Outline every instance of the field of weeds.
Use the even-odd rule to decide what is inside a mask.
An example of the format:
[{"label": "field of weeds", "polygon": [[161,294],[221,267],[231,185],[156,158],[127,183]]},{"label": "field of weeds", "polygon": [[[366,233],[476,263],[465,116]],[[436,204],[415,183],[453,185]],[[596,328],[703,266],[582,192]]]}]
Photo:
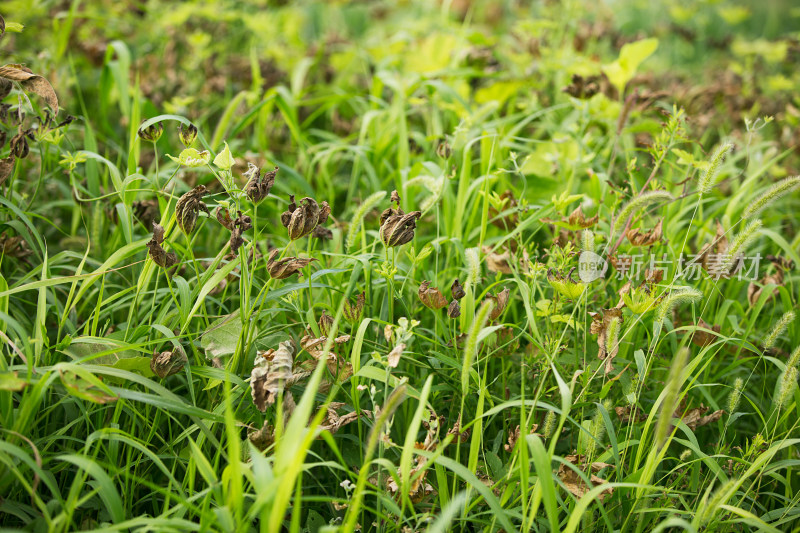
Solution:
[{"label": "field of weeds", "polygon": [[0,7],[0,461],[0,527],[5,531],[513,532],[779,532],[800,530],[800,322],[796,319],[800,260],[800,9],[793,1],[493,0],[318,1],[8,0]]}]

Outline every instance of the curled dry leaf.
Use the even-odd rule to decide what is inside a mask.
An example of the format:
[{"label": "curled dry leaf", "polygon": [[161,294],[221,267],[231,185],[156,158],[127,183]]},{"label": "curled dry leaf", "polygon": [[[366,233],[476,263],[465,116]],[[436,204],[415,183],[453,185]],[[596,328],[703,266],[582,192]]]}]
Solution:
[{"label": "curled dry leaf", "polygon": [[[504,445],[505,451],[510,453],[514,450],[515,446],[521,435],[521,428],[518,424],[514,430],[509,430],[508,443]],[[535,435],[542,437],[542,435],[535,432],[538,428],[538,424],[533,424],[531,428],[530,434]]]},{"label": "curled dry leaf", "polygon": [[401,201],[401,198],[397,190],[393,190],[390,196],[390,201],[398,205],[398,207]]},{"label": "curled dry leaf", "polygon": [[643,231],[637,228],[632,228],[627,231],[626,236],[630,243],[634,246],[651,246],[658,242],[663,240],[663,220],[660,220],[654,228],[648,231]]},{"label": "curled dry leaf", "polygon": [[[559,478],[565,486],[576,498],[580,499],[595,486],[606,483],[606,480],[597,476],[593,472],[598,472],[604,468],[613,466],[606,463],[595,462],[588,465],[582,465],[584,457],[576,455],[569,455],[564,458],[578,467],[582,472],[588,466],[590,471],[589,476],[592,485],[587,484],[577,472],[572,468],[562,463],[559,468],[558,473]],[[602,501],[613,493],[613,488],[608,488],[600,493],[598,499]]]},{"label": "curled dry leaf", "polygon": [[251,392],[254,404],[263,413],[269,405],[273,404],[278,394],[283,391],[293,377],[292,368],[294,359],[295,349],[293,341],[289,340],[280,343],[278,348],[272,355],[271,360],[261,357],[257,357],[251,375]]},{"label": "curled dry leaf", "polygon": [[315,200],[309,197],[305,197],[300,200],[300,206],[296,206],[293,194],[290,198],[290,203],[286,211],[282,213],[281,218],[282,223],[287,229],[290,240],[296,240],[311,233],[318,224],[323,224],[327,219],[331,211],[327,203],[318,204]]},{"label": "curled dry leaf", "polygon": [[499,292],[496,296],[490,293],[486,298],[489,299],[494,300],[494,305],[490,314],[490,320],[495,320],[501,316],[505,309],[508,303],[510,294],[510,290],[506,288]]},{"label": "curled dry leaf", "polygon": [[21,261],[27,262],[27,257],[33,253],[22,236],[9,236],[5,231],[0,234],[0,255],[7,257],[12,257]]},{"label": "curled dry leaf", "polygon": [[418,292],[419,300],[427,307],[431,309],[437,310],[447,306],[447,301],[439,290],[430,286],[430,281],[423,281],[420,285]]},{"label": "curled dry leaf", "polygon": [[[704,414],[710,409],[702,405],[700,407],[688,409],[681,419],[693,432],[698,427],[703,426],[712,422],[719,420],[725,411],[723,410],[717,410],[708,415]],[[675,417],[680,417],[679,413],[675,413]]]},{"label": "curled dry leaf", "polygon": [[633,420],[635,422],[642,422],[648,419],[648,415],[644,413],[637,407],[629,406],[619,407],[615,407],[614,409],[618,417],[623,423],[627,423]]},{"label": "curled dry leaf", "polygon": [[714,333],[708,331],[699,330],[695,330],[692,335],[692,342],[696,345],[702,347],[707,346],[718,340],[718,335],[713,334],[716,333],[720,333],[721,329],[721,325],[714,325],[713,327],[700,318],[697,324],[698,327],[707,330],[712,330]]},{"label": "curled dry leaf", "polygon": [[202,198],[208,191],[204,185],[199,185],[181,196],[176,205],[175,209],[176,221],[181,230],[188,235],[194,230],[197,220],[199,211],[203,211],[207,214],[210,214],[208,209]]},{"label": "curled dry leaf", "polygon": [[34,93],[41,97],[54,112],[57,116],[59,108],[58,99],[52,86],[44,77],[34,74],[28,69],[17,64],[8,64],[0,67],[0,78],[13,82],[18,82],[24,90]]},{"label": "curled dry leaf", "polygon": [[166,351],[162,352],[154,351],[150,363],[150,367],[153,373],[162,379],[181,371],[188,360],[184,350],[179,346],[171,351]]},{"label": "curled dry leaf", "polygon": [[511,260],[511,253],[506,247],[502,254],[493,251],[492,247],[486,246],[483,249],[487,263],[487,268],[492,272],[504,274],[512,274],[513,272],[510,264]]},{"label": "curled dry leaf", "polygon": [[250,200],[256,204],[268,196],[274,184],[279,167],[274,167],[274,169],[261,175],[261,169],[255,165],[248,162],[248,171],[244,173],[244,177],[248,180],[245,189],[245,193]]},{"label": "curled dry leaf", "polygon": [[316,226],[312,232],[312,237],[322,240],[331,240],[333,237],[333,232],[328,228],[321,226]]},{"label": "curled dry leaf", "polygon": [[[316,359],[320,359],[324,352],[324,348],[328,338],[324,336],[318,338],[314,338],[307,335],[302,338],[300,342],[301,348],[303,349]],[[350,340],[350,335],[342,335],[333,339],[333,344],[331,348],[330,355],[335,358],[339,357],[337,353],[333,349],[338,345],[344,344]]]},{"label": "curled dry leaf", "polygon": [[768,301],[777,296],[780,292],[779,287],[784,285],[784,274],[782,269],[778,268],[774,273],[766,275],[758,281],[758,284],[752,282],[748,285],[747,294],[748,301],[751,306],[755,306],[767,285],[776,285],[771,294],[767,299]]},{"label": "curled dry leaf", "polygon": [[178,256],[173,252],[166,252],[161,245],[164,241],[165,230],[161,225],[154,222],[153,225],[153,237],[146,244],[150,256],[154,262],[154,263],[163,268],[169,269],[178,263]]},{"label": "curled dry leaf", "polygon": [[613,368],[613,360],[617,355],[619,348],[619,342],[614,343],[609,352],[608,347],[608,332],[609,325],[617,319],[620,330],[624,320],[621,306],[608,309],[604,309],[601,313],[590,312],[589,314],[592,320],[590,331],[592,334],[597,335],[597,341],[599,349],[598,358],[606,361],[606,368],[605,373],[608,374]]},{"label": "curled dry leaf", "polygon": [[381,239],[387,247],[393,247],[402,245],[411,241],[414,237],[416,226],[416,222],[421,216],[421,211],[416,211],[406,214],[403,210],[398,207],[397,209],[387,208],[382,214],[380,220],[381,224],[379,234]]},{"label": "curled dry leaf", "polygon": [[372,417],[372,412],[368,410],[352,411],[342,415],[338,414],[337,410],[344,405],[340,403],[331,403],[326,410],[326,416],[319,428],[322,430],[326,430],[332,433],[336,433],[340,428],[357,420],[361,417],[368,418]]},{"label": "curled dry leaf", "polygon": [[392,368],[396,368],[398,365],[403,352],[406,348],[406,344],[402,343],[398,343],[387,355],[388,365]]},{"label": "curled dry leaf", "polygon": [[15,160],[16,159],[12,156],[0,159],[0,186],[10,177],[13,172]]},{"label": "curled dry leaf", "polygon": [[267,263],[267,269],[271,277],[277,279],[284,279],[296,273],[298,273],[312,262],[317,260],[314,258],[302,258],[290,257],[278,260],[279,251],[275,248],[269,255]]},{"label": "curled dry leaf", "polygon": [[600,91],[600,76],[590,76],[584,77],[578,74],[573,74],[571,80],[571,84],[563,88],[563,93],[564,92],[575,98],[582,99],[589,99]]},{"label": "curled dry leaf", "polygon": [[326,311],[323,310],[322,314],[318,320],[318,325],[320,332],[323,336],[328,336],[334,323],[334,317],[327,315]]}]

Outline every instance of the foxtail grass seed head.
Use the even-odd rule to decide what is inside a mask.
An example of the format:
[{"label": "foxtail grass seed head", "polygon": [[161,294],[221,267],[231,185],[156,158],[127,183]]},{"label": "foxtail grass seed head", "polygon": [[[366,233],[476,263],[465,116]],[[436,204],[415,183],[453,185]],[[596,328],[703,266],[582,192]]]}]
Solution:
[{"label": "foxtail grass seed head", "polygon": [[732,142],[726,142],[718,147],[713,154],[709,162],[709,166],[702,174],[698,183],[698,191],[702,196],[711,191],[716,184],[720,167],[724,160],[727,154],[734,146]]},{"label": "foxtail grass seed head", "polygon": [[646,207],[653,204],[674,200],[674,197],[669,192],[662,190],[656,190],[643,193],[629,201],[620,211],[614,222],[613,233],[616,233],[624,228],[629,217]]},{"label": "foxtail grass seed head", "polygon": [[797,385],[798,375],[798,369],[796,366],[792,367],[787,367],[780,380],[778,389],[776,393],[776,398],[775,403],[777,408],[781,409],[786,406],[794,391]]},{"label": "foxtail grass seed head", "polygon": [[712,521],[720,510],[721,506],[726,504],[730,496],[730,493],[737,482],[737,479],[729,479],[717,488],[708,500],[704,504],[700,506],[701,512],[699,524],[704,525]]},{"label": "foxtail grass seed head", "polygon": [[290,240],[297,240],[313,232],[314,228],[319,224],[323,224],[327,219],[331,211],[326,200],[319,204],[313,199],[309,197],[301,198],[299,207],[295,204],[293,194],[290,197],[290,203],[286,211],[282,213],[281,218],[282,223],[287,229]]},{"label": "foxtail grass seed head", "polygon": [[729,395],[728,401],[727,412],[732,415],[738,408],[741,398],[743,392],[744,384],[744,380],[741,378],[737,378],[734,382],[733,388]]},{"label": "foxtail grass seed head", "polygon": [[555,430],[556,426],[556,413],[553,411],[548,411],[546,416],[544,420],[542,433],[545,439],[550,438]]},{"label": "foxtail grass seed head", "polygon": [[775,324],[763,341],[763,346],[765,351],[770,350],[775,344],[777,340],[794,320],[796,316],[794,311],[790,310],[783,314],[782,316]]},{"label": "foxtail grass seed head", "polygon": [[615,316],[610,319],[606,329],[606,351],[610,354],[615,354],[618,346],[621,328],[621,320],[619,317]]},{"label": "foxtail grass seed head", "polygon": [[703,293],[696,289],[688,287],[676,287],[672,292],[663,299],[657,310],[654,322],[660,328],[667,316],[676,306],[697,301],[703,297]]},{"label": "foxtail grass seed head", "polygon": [[466,262],[468,275],[467,276],[467,280],[465,286],[468,288],[472,287],[479,281],[481,273],[481,268],[480,264],[479,251],[477,247],[473,248],[470,248],[465,251]]},{"label": "foxtail grass seed head", "polygon": [[581,233],[581,245],[582,251],[587,252],[594,252],[595,246],[595,240],[594,233],[588,229],[584,229]]},{"label": "foxtail grass seed head", "polygon": [[598,408],[590,424],[591,437],[587,439],[586,455],[590,457],[594,456],[605,436],[606,429],[601,410]]},{"label": "foxtail grass seed head", "polygon": [[800,187],[800,176],[793,176],[780,181],[773,185],[766,191],[753,201],[747,205],[742,216],[745,219],[749,219],[760,214],[765,209],[771,205],[779,199]]},{"label": "foxtail grass seed head", "polygon": [[203,211],[207,214],[210,214],[208,209],[202,198],[208,191],[204,185],[199,185],[181,196],[176,204],[175,211],[176,221],[181,230],[188,235],[194,230],[197,220],[199,211]]},{"label": "foxtail grass seed head", "polygon": [[350,223],[345,241],[346,248],[348,251],[352,249],[356,238],[362,226],[364,217],[379,204],[386,197],[386,191],[378,191],[365,199],[357,209]]},{"label": "foxtail grass seed head", "polygon": [[403,210],[398,207],[397,209],[388,208],[382,213],[380,221],[381,224],[379,234],[381,239],[387,247],[394,247],[404,245],[411,241],[414,237],[416,226],[416,222],[421,216],[421,211],[414,211],[406,214]]},{"label": "foxtail grass seed head", "polygon": [[799,344],[791,354],[786,364],[787,368],[794,367],[800,367],[800,346]]},{"label": "foxtail grass seed head", "polygon": [[722,269],[726,271],[730,270],[739,259],[748,249],[759,235],[759,231],[763,224],[760,219],[755,219],[748,223],[746,227],[740,232],[736,236],[728,247],[724,255]]},{"label": "foxtail grass seed head", "polygon": [[189,148],[194,143],[196,139],[198,134],[198,130],[196,126],[192,124],[185,125],[181,123],[178,128],[180,141],[185,147]]},{"label": "foxtail grass seed head", "polygon": [[671,427],[672,417],[678,402],[678,398],[683,381],[682,374],[688,360],[689,354],[689,350],[685,347],[681,347],[675,355],[670,368],[669,376],[665,385],[665,390],[662,404],[655,430],[655,442],[659,449],[663,447]]},{"label": "foxtail grass seed head", "polygon": [[147,141],[154,143],[159,140],[163,133],[163,125],[160,123],[156,123],[151,125],[144,128],[140,127],[137,133],[142,140]]}]

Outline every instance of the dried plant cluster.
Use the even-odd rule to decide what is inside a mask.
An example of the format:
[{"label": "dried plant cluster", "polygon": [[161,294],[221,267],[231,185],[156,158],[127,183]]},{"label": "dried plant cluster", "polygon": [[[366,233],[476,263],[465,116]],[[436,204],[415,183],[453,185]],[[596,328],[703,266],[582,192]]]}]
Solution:
[{"label": "dried plant cluster", "polygon": [[791,531],[798,519],[800,376],[798,169],[800,48],[788,14],[726,0],[682,6],[621,0],[612,7],[590,2],[280,2],[266,7],[247,1],[175,4],[77,2],[69,8],[0,6],[0,46],[8,57],[0,74],[0,524],[30,531],[616,531]]}]

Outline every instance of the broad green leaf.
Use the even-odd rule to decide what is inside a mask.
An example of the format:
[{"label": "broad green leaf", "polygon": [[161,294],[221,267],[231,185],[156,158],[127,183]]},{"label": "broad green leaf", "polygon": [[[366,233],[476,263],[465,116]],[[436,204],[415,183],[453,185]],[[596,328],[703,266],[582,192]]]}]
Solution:
[{"label": "broad green leaf", "polygon": [[200,152],[193,148],[185,148],[177,158],[171,155],[167,154],[172,160],[183,166],[192,167],[198,167],[207,165],[209,163],[211,155],[207,150]]},{"label": "broad green leaf", "polygon": [[624,45],[617,60],[609,64],[603,66],[603,71],[607,76],[612,84],[617,88],[620,93],[623,93],[626,85],[633,78],[642,62],[655,52],[658,46],[658,38],[648,38]]},{"label": "broad green leaf", "polygon": [[229,148],[226,141],[224,144],[224,148],[215,158],[213,162],[215,166],[223,170],[229,170],[236,163]]}]

